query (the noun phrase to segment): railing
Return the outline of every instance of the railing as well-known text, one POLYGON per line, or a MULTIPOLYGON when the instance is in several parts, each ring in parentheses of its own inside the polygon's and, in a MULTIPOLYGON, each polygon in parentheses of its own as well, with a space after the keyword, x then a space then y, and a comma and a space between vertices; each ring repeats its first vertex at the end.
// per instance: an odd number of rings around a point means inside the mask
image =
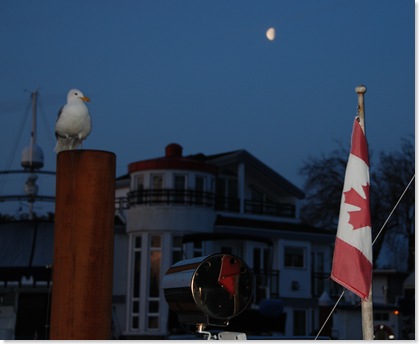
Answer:
POLYGON ((240 199, 238 198, 224 197, 217 196, 216 198, 215 209, 221 211, 235 212, 239 213, 240 211, 240 199))
POLYGON ((129 207, 129 201, 127 197, 117 197, 119 198, 115 198, 115 210, 126 209, 130 208, 129 207))
MULTIPOLYGON (((200 206, 212 208, 218 211, 225 211, 229 212, 240 213, 240 198, 222 197, 216 196, 214 193, 192 190, 162 189, 144 189, 135 191, 129 192, 126 198, 117 198, 115 202, 116 209, 127 209, 136 205, 177 205, 200 206)), ((294 218, 296 214, 294 204, 266 202, 261 202, 249 200, 245 200, 244 205, 244 213, 251 214, 265 215, 283 217, 294 218)))
MULTIPOLYGON (((294 218, 296 214, 295 207, 293 204, 289 204, 268 202, 259 201, 245 200, 244 205, 244 213, 251 214, 264 215, 286 217, 294 218)), ((240 213, 240 199, 238 198, 216 197, 216 210, 234 212, 240 213)))
POLYGON ((291 204, 276 203, 266 202, 260 202, 248 200, 245 200, 245 213, 257 214, 262 215, 278 216, 285 217, 295 217, 295 206, 291 204))
POLYGON ((270 270, 258 269, 256 270, 251 270, 254 276, 254 280, 253 289, 254 290, 253 297, 253 303, 259 304, 262 299, 271 298, 279 298, 279 270, 270 270))
POLYGON ((161 189, 151 189, 145 190, 139 190, 128 193, 128 202, 129 206, 138 205, 190 205, 208 207, 214 207, 214 203, 215 195, 212 193, 200 191, 192 190, 161 189))
POLYGON ((341 287, 330 278, 330 273, 313 272, 311 280, 312 294, 315 297, 320 297, 322 293, 326 290, 331 297, 336 297, 340 295, 341 291, 341 287))
MULTIPOLYGON (((252 300, 254 304, 259 304, 262 299, 270 298, 271 299, 276 299, 280 297, 279 285, 280 279, 280 270, 273 270, 259 269, 257 270, 252 270, 254 277, 253 287, 254 291, 252 300)), ((312 297, 317 298, 326 290, 332 298, 336 298, 342 293, 342 288, 336 283, 330 279, 330 273, 322 273, 314 272, 311 279, 312 293, 312 297)))
POLYGON ((30 286, 34 286, 38 284, 49 286, 52 279, 52 269, 50 266, 42 267, 36 266, 38 267, 0 267, 0 283, 4 283, 5 287, 16 284, 20 287, 23 285, 30 286), (21 280, 24 276, 28 281, 21 280))

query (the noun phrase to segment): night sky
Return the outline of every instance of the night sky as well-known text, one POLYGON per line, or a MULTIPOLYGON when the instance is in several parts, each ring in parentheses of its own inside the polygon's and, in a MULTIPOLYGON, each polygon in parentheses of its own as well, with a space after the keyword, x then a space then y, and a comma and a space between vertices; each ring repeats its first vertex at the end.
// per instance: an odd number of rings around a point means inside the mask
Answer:
MULTIPOLYGON (((185 155, 198 153, 211 154, 244 149, 300 188, 305 182, 298 172, 306 159, 333 151, 341 144, 349 148, 353 119, 357 110, 356 85, 365 84, 368 90, 365 96, 367 136, 372 155, 371 170, 381 151, 389 152, 400 150, 402 138, 415 136, 415 2, 411 0, 274 0, 270 1, 230 0, 201 1, 193 0, 112 0, 57 1, 47 0, 2 0, 0 4, 0 100, 1 170, 20 169, 21 150, 29 144, 31 124, 30 101, 31 92, 39 90, 37 141, 45 153, 45 170, 55 170, 54 127, 59 108, 65 103, 68 89, 79 88, 91 99, 89 106, 94 129, 82 148, 112 151, 117 155, 117 176, 124 175, 130 162, 163 156, 165 145, 175 142, 183 146, 185 155), (272 42, 266 38, 266 30, 275 27, 276 37, 272 42)), ((0 195, 22 193, 25 176, 0 176, 0 195)), ((40 194, 53 194, 55 183, 52 177, 40 176, 40 194)), ((38 204, 37 212, 42 212, 52 206, 38 204)), ((0 204, 0 213, 4 212, 6 204, 0 204)), ((20 206, 16 203, 10 211, 14 212, 20 206)))

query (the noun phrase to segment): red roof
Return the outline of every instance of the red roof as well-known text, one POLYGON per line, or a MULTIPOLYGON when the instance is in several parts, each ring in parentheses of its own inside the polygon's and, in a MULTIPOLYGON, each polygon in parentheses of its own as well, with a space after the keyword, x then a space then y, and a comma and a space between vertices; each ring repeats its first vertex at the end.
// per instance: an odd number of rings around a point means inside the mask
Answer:
POLYGON ((183 148, 179 144, 173 143, 166 146, 165 151, 165 156, 158 158, 134 162, 128 165, 128 172, 132 173, 140 171, 161 169, 166 170, 184 170, 199 171, 213 174, 217 174, 218 169, 215 165, 207 163, 191 158, 187 158, 182 156, 182 152, 183 148))

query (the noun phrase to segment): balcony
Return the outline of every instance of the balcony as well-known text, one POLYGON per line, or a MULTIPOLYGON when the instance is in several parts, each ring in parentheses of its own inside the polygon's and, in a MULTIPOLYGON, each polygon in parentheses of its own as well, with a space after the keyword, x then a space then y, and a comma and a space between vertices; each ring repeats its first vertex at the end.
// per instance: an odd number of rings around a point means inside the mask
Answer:
POLYGON ((145 189, 134 191, 128 193, 128 206, 131 207, 137 205, 173 205, 196 206, 208 207, 213 208, 214 204, 215 195, 212 193, 200 191, 192 190, 162 189, 145 189))
MULTIPOLYGON (((284 217, 291 218, 295 218, 296 214, 296 209, 293 204, 277 203, 270 202, 256 201, 246 199, 244 202, 244 213, 249 214, 272 216, 284 217)), ((235 212, 238 213, 240 212, 240 199, 238 198, 216 197, 216 201, 215 206, 216 210, 221 211, 235 212)))
POLYGON ((333 281, 330 277, 330 273, 312 272, 311 284, 313 297, 320 297, 322 293, 326 290, 331 297, 338 297, 342 291, 342 287, 338 284, 333 281))
POLYGON ((4 287, 14 286, 22 287, 23 283, 27 286, 35 287, 37 285, 49 286, 52 282, 52 267, 50 266, 40 267, 42 266, 36 266, 34 267, 0 267, 0 286, 2 283, 4 287), (27 283, 22 279, 26 277, 27 283))
MULTIPOLYGON (((254 276, 253 287, 254 292, 252 300, 253 304, 259 304, 262 299, 277 299, 282 296, 279 289, 280 277, 280 270, 273 270, 259 269, 257 270, 251 270, 254 276)), ((317 298, 326 290, 333 299, 339 296, 342 288, 330 279, 330 273, 323 273, 313 272, 311 279, 311 292, 312 297, 317 298)))
MULTIPOLYGON (((142 190, 132 191, 128 193, 127 198, 116 198, 115 203, 116 209, 126 209, 138 205, 167 205, 190 206, 199 206, 213 208, 218 211, 224 211, 236 213, 240 213, 240 198, 218 197, 213 193, 194 190, 162 189, 144 189, 142 190)), ((253 201, 248 199, 244 201, 244 213, 249 214, 295 218, 296 213, 295 206, 291 204, 253 201)))
POLYGON ((253 283, 253 290, 254 290, 252 303, 259 304, 262 299, 277 299, 279 296, 279 270, 263 270, 257 269, 259 270, 252 270, 253 276, 254 276, 253 283))

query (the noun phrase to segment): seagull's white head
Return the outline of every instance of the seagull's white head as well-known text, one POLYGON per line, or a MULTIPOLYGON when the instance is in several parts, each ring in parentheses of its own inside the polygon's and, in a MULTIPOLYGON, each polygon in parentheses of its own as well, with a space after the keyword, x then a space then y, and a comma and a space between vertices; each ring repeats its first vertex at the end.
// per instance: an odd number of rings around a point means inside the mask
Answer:
POLYGON ((88 102, 91 100, 83 94, 83 92, 77 89, 71 89, 68 93, 67 97, 67 101, 68 103, 77 99, 77 100, 79 99, 83 101, 88 102))

